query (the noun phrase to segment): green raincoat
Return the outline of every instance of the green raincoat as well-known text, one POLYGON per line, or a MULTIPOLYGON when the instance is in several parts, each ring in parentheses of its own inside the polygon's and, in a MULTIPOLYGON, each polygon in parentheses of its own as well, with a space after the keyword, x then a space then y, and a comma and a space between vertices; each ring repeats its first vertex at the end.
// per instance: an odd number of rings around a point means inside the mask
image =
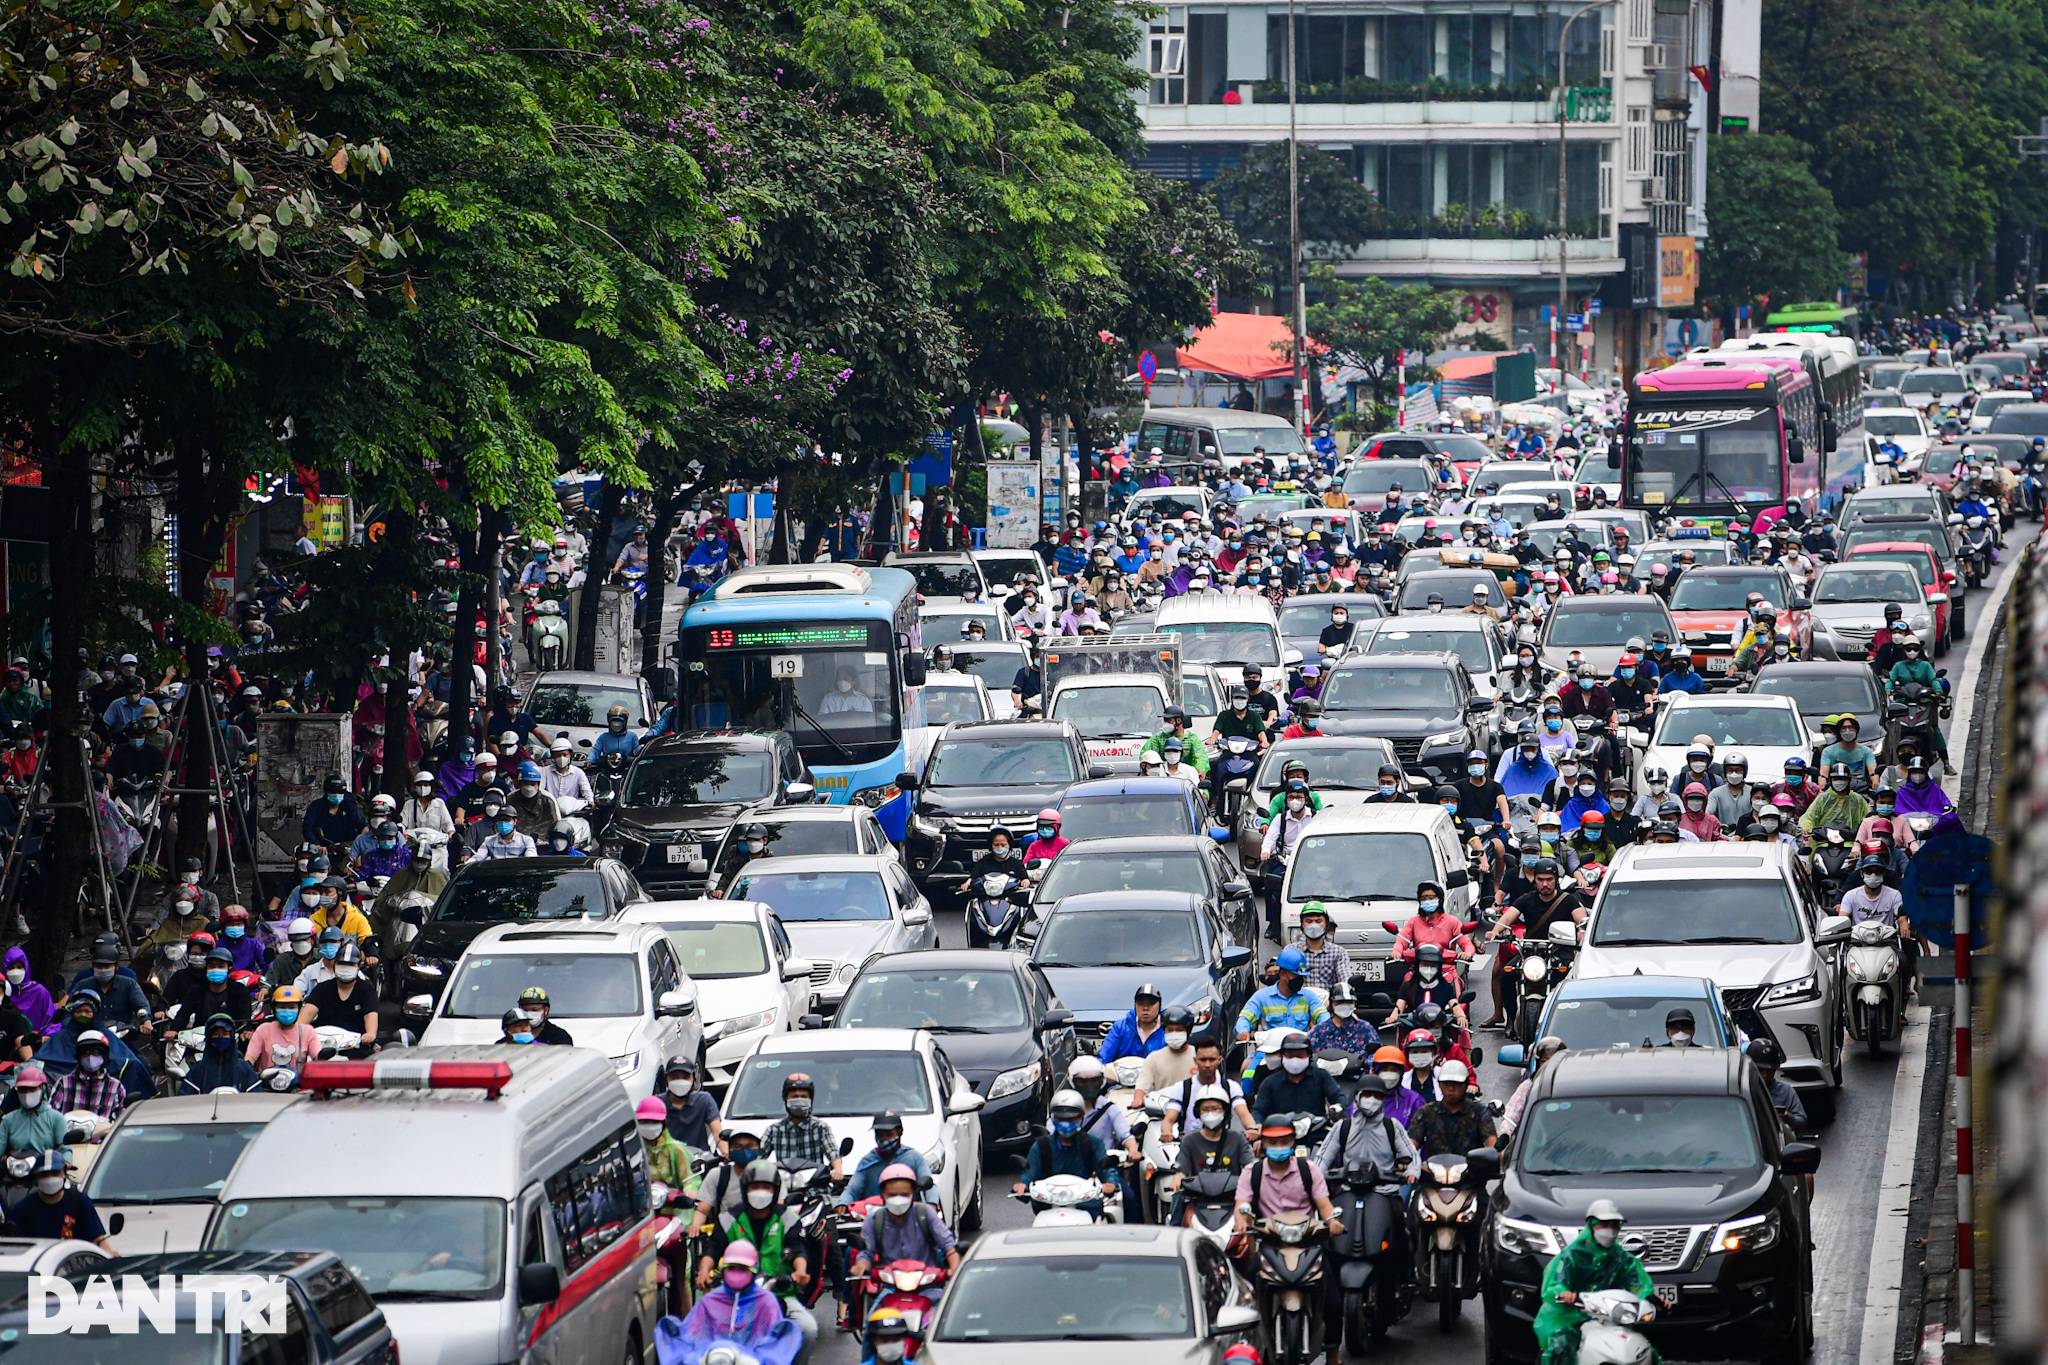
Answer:
POLYGON ((1580 1308, 1558 1302, 1557 1295, 1565 1290, 1580 1294, 1596 1290, 1627 1289, 1647 1299, 1653 1295, 1652 1279, 1636 1256, 1619 1246, 1602 1249, 1593 1239, 1590 1224, 1547 1265, 1541 1287, 1542 1306, 1533 1322, 1543 1365, 1573 1365, 1577 1352, 1580 1326, 1589 1318, 1580 1308))

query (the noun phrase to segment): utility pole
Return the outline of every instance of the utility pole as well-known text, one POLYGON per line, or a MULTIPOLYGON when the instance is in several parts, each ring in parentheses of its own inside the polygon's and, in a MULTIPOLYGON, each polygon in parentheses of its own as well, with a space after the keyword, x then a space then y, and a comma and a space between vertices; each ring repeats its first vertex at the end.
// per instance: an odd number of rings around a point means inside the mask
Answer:
POLYGON ((1289 0, 1286 52, 1286 71, 1289 119, 1288 124, 1290 249, 1290 278, 1289 305, 1292 317, 1294 383, 1298 410, 1295 416, 1303 438, 1307 438, 1310 429, 1305 326, 1305 291, 1301 276, 1301 236, 1299 216, 1299 151, 1297 133, 1297 26, 1295 0, 1289 0))
MULTIPOLYGON (((2026 295, 2024 300, 2030 319, 2036 315, 2035 298, 2038 281, 2038 269, 2035 239, 2038 234, 2038 225, 2029 224, 2027 229, 2026 264, 2026 295)), ((2048 158, 2048 116, 2041 116, 2038 135, 2020 135, 2015 137, 2018 156, 2023 159, 2048 158)))
POLYGON ((1552 363, 1558 372, 1558 393, 1565 392, 1564 372, 1569 368, 1565 362, 1565 351, 1569 343, 1565 338, 1565 321, 1568 310, 1568 198, 1566 93, 1565 66, 1569 35, 1573 25, 1583 16, 1612 2, 1612 0, 1591 0, 1567 18, 1560 32, 1556 96, 1558 132, 1558 220, 1557 224, 1559 289, 1554 335, 1558 338, 1552 363))

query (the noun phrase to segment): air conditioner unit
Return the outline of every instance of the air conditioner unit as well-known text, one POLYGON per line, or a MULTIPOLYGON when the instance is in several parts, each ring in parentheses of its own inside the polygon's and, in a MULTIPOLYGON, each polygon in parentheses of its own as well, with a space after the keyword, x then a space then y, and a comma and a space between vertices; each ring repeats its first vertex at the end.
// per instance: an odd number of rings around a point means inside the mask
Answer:
POLYGON ((1664 202, 1666 197, 1665 191, 1666 185, 1665 176, 1650 176, 1644 182, 1644 197, 1647 202, 1656 203, 1664 202))

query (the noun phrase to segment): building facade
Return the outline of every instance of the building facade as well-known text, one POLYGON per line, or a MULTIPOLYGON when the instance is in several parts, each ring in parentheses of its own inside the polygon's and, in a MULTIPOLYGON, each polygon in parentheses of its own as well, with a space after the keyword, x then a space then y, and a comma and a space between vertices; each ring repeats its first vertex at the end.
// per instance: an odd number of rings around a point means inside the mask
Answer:
MULTIPOLYGON (((1378 198, 1385 222, 1372 241, 1316 245, 1341 274, 1380 276, 1457 292, 1466 311, 1463 328, 1547 353, 1559 288, 1559 120, 1563 116, 1568 316, 1590 316, 1590 352, 1571 356, 1575 367, 1629 373, 1687 337, 1666 327, 1668 315, 1690 307, 1706 228, 1704 147, 1718 8, 1753 5, 1756 0, 1610 0, 1566 24, 1583 6, 1515 0, 1298 0, 1294 8, 1295 125, 1300 143, 1334 155, 1378 198)), ((1209 180, 1259 146, 1288 139, 1288 7, 1268 0, 1226 0, 1168 7, 1146 22, 1145 168, 1172 179, 1209 180)))

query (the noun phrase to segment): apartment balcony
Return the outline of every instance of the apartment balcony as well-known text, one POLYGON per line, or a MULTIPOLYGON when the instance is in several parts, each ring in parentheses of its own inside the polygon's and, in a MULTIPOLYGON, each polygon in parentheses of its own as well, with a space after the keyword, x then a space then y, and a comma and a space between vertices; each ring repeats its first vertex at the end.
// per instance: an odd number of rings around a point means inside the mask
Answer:
MULTIPOLYGON (((1400 278, 1494 279, 1505 280, 1557 278, 1558 247, 1555 240, 1476 237, 1420 236, 1381 239, 1357 244, 1330 261, 1337 275, 1400 278)), ((1620 272, 1625 265, 1614 240, 1595 237, 1567 241, 1567 259, 1573 279, 1620 272)))

